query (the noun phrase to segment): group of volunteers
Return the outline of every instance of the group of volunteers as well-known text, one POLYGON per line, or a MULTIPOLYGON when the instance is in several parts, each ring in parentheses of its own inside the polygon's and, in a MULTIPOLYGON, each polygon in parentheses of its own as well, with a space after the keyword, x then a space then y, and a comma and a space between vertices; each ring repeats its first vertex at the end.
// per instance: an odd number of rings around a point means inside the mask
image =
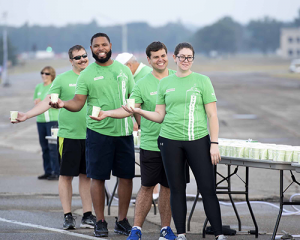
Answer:
MULTIPOLYGON (((71 212, 72 190, 72 178, 79 175, 79 190, 83 207, 81 226, 93 228, 95 237, 108 237, 108 229, 104 214, 105 202, 105 180, 110 179, 111 173, 119 179, 118 193, 119 203, 114 232, 128 236, 127 240, 142 240, 142 226, 151 207, 153 190, 156 185, 161 184, 158 202, 161 221, 161 228, 159 240, 169 239, 186 240, 186 221, 187 207, 186 203, 187 163, 192 170, 202 197, 205 211, 217 240, 227 239, 222 233, 222 226, 220 208, 216 193, 214 167, 220 160, 218 145, 218 135, 219 129, 216 104, 216 98, 212 84, 208 77, 191 71, 194 59, 194 50, 191 44, 184 42, 177 45, 174 52, 173 59, 177 66, 176 71, 168 69, 167 47, 159 41, 150 43, 146 50, 147 59, 152 68, 137 62, 134 56, 128 53, 118 56, 116 61, 112 59, 112 44, 109 37, 104 33, 98 33, 91 37, 91 51, 95 62, 89 65, 87 53, 81 45, 73 46, 68 52, 73 69, 57 76, 48 90, 47 96, 26 113, 19 112, 15 122, 21 122, 45 112, 59 109, 58 120, 59 127, 57 144, 60 165, 59 182, 59 194, 64 213, 63 229, 75 229, 75 221, 71 212), (141 130, 140 158, 141 174, 141 186, 137 195, 133 227, 129 222, 127 217, 132 191, 132 180, 135 175, 135 158, 133 136, 133 122, 131 118, 133 114, 141 130), (93 106, 101 107, 101 111, 96 117, 92 116, 93 106), (173 217, 178 237, 174 234, 170 227, 171 217, 173 217), (135 99, 135 107, 126 107, 127 99, 135 99), (60 94, 57 103, 51 101, 51 93, 60 94), (92 215, 92 204, 96 215, 92 215), (209 124, 209 132, 207 128, 207 119, 209 124)), ((48 69, 43 69, 43 73, 48 69)))

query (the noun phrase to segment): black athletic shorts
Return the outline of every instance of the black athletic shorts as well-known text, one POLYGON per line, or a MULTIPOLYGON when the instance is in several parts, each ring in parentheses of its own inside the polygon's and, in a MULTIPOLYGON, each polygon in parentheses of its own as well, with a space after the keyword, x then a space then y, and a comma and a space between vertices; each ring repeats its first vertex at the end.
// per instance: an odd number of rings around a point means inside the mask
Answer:
POLYGON ((140 157, 141 179, 141 185, 143 186, 150 187, 154 186, 159 183, 160 184, 165 187, 169 188, 164 168, 160 151, 152 151, 141 149, 140 150, 140 157))
POLYGON ((57 143, 59 156, 60 166, 60 175, 67 176, 77 176, 80 174, 86 174, 86 170, 85 149, 85 139, 73 139, 58 137, 58 145, 57 143))
POLYGON ((115 137, 111 136, 104 135, 87 128, 86 149, 87 176, 92 179, 105 180, 110 179, 110 174, 117 177, 127 179, 132 179, 135 174, 135 159, 133 137, 132 135, 128 136, 115 137))

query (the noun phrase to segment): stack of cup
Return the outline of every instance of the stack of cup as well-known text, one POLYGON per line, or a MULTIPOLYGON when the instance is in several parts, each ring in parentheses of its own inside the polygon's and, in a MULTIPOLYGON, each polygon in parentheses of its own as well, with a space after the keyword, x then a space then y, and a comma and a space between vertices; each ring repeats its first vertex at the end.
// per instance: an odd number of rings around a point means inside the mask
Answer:
POLYGON ((15 122, 17 117, 18 117, 18 111, 10 111, 10 114, 11 122, 15 122))

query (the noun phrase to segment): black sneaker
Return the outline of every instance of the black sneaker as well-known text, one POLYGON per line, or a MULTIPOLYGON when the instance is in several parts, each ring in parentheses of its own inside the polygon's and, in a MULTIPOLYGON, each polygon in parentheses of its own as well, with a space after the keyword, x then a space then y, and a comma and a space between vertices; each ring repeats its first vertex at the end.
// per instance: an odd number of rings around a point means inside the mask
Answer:
POLYGON ((65 216, 64 220, 63 229, 66 230, 71 230, 76 228, 75 225, 76 227, 75 217, 72 216, 72 215, 69 215, 65 216))
POLYGON ((118 220, 117 216, 116 219, 114 231, 116 233, 126 235, 128 236, 130 234, 132 227, 129 223, 127 218, 125 218, 121 221, 118 221, 118 220))
POLYGON ((37 177, 39 180, 44 180, 48 178, 48 177, 52 175, 50 174, 44 174, 37 177))
POLYGON ((82 228, 94 228, 96 221, 96 217, 93 215, 91 215, 87 217, 82 217, 81 223, 80 226, 82 228))
POLYGON ((108 235, 107 223, 104 219, 104 221, 100 220, 99 221, 95 223, 94 228, 94 236, 97 237, 107 237, 108 235))
POLYGON ((47 176, 47 180, 59 180, 59 175, 53 175, 55 174, 51 175, 48 177, 47 176))

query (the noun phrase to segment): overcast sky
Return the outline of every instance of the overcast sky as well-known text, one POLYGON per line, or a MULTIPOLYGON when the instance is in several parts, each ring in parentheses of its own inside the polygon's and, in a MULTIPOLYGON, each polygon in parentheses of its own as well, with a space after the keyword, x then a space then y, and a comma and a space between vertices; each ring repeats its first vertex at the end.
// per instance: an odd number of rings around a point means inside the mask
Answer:
POLYGON ((104 0, 22 0, 0 0, 0 25, 3 25, 3 12, 8 11, 7 24, 13 26, 20 26, 27 22, 31 25, 36 24, 43 26, 52 25, 59 26, 63 26, 69 23, 88 23, 95 19, 99 24, 104 26, 141 21, 147 22, 153 26, 162 26, 169 22, 175 22, 179 20, 186 24, 192 24, 198 26, 208 25, 225 16, 230 16, 240 23, 247 23, 249 20, 262 18, 268 16, 284 21, 291 21, 298 15, 298 11, 300 7, 300 0, 179 0, 104 0))

